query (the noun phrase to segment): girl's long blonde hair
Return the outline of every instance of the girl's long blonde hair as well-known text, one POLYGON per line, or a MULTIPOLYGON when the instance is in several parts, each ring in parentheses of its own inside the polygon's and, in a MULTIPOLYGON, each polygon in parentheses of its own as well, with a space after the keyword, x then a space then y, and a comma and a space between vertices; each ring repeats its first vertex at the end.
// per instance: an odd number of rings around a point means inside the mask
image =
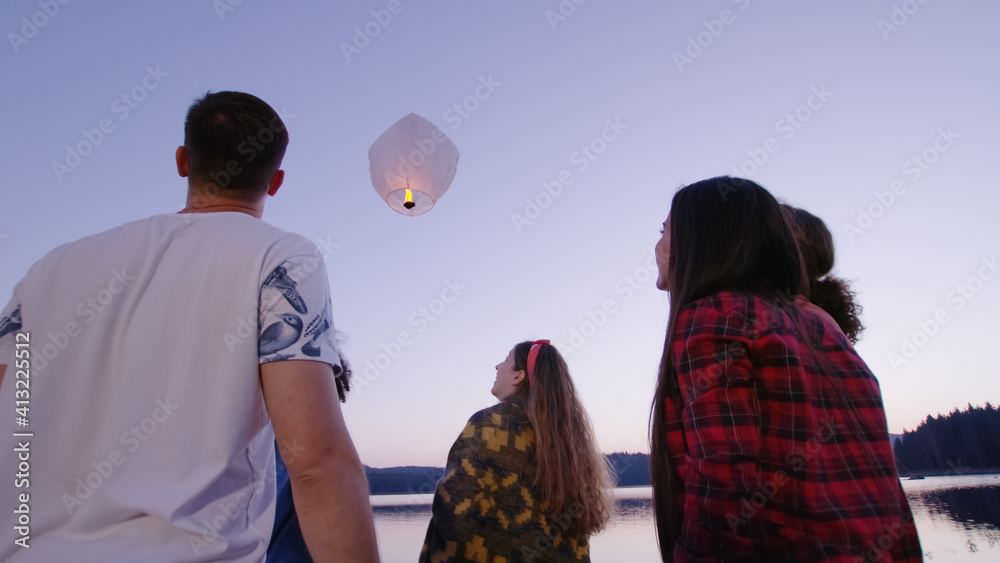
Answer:
MULTIPOLYGON (((525 377, 518 386, 517 393, 527 396, 527 413, 536 433, 536 453, 537 469, 535 485, 540 494, 550 521, 555 523, 569 535, 591 535, 602 530, 610 516, 613 500, 611 491, 615 478, 607 460, 598 448, 590 420, 578 397, 565 360, 552 344, 541 344, 530 378, 525 377)), ((514 369, 527 371, 527 361, 532 342, 526 341, 515 346, 514 369)))

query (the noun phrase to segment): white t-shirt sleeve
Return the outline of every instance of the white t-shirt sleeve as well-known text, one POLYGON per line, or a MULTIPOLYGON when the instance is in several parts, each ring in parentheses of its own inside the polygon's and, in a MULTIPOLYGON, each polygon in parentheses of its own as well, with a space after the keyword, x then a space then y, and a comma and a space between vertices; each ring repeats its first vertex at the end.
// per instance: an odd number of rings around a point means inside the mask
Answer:
POLYGON ((289 258, 269 272, 263 280, 260 291, 258 323, 259 334, 258 345, 259 363, 294 359, 322 361, 331 365, 336 375, 341 373, 342 367, 339 353, 335 345, 330 290, 324 261, 318 255, 301 255, 289 258))
POLYGON ((15 294, 0 314, 0 364, 7 365, 13 364, 16 333, 21 329, 22 325, 20 304, 15 290, 15 294))

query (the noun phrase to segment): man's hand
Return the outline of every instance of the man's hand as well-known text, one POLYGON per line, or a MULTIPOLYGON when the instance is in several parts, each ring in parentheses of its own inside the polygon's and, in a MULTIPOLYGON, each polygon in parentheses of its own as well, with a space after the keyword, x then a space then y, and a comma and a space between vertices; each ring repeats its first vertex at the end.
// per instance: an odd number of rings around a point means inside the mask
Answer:
POLYGON ((318 562, 334 561, 377 562, 379 558, 367 483, 363 468, 345 424, 340 407, 331 366, 322 362, 301 360, 267 362, 259 367, 265 401, 280 452, 288 470, 295 504, 305 542, 314 560, 318 562))

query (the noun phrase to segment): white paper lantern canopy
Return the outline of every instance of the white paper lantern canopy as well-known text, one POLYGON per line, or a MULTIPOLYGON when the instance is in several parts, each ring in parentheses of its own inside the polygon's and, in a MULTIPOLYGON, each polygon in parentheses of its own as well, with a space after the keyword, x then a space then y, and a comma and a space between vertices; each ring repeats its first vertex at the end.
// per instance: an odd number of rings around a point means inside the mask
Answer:
POLYGON ((449 187, 456 173, 459 154, 457 147, 440 129, 427 120, 412 113, 397 121, 374 142, 369 151, 371 181, 379 196, 385 200, 392 209, 404 215, 415 216, 428 212, 449 187))

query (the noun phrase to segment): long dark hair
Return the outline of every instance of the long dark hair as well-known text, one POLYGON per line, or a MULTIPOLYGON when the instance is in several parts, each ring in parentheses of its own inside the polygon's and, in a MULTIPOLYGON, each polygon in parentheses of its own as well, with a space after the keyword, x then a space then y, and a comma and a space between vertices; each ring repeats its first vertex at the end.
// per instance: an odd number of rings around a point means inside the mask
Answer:
POLYGON ((810 286, 809 301, 821 308, 831 315, 852 343, 856 343, 864 327, 859 318, 862 312, 862 308, 846 280, 830 274, 834 264, 834 247, 832 235, 823 220, 805 210, 782 203, 782 209, 792 229, 799 247, 810 286))
POLYGON ((666 446, 666 403, 679 397, 677 378, 671 354, 679 314, 682 308, 704 297, 721 291, 740 290, 757 292, 781 302, 790 303, 797 294, 808 294, 808 284, 794 237, 775 198, 764 188, 749 180, 730 177, 717 177, 690 184, 674 194, 669 214, 670 244, 666 285, 670 293, 670 312, 651 417, 651 456, 654 511, 659 547, 663 561, 672 561, 674 547, 680 533, 681 519, 677 499, 683 488, 666 446))
MULTIPOLYGON (((565 361, 554 345, 541 343, 534 367, 532 383, 525 377, 514 392, 527 396, 526 410, 536 435, 535 459, 538 464, 534 486, 540 493, 546 512, 568 522, 565 533, 570 536, 579 535, 591 535, 603 529, 610 516, 613 501, 611 494, 614 478, 607 460, 598 448, 590 420, 577 394, 565 361)), ((516 345, 514 349, 514 369, 527 371, 527 358, 533 342, 527 341, 516 345)))

